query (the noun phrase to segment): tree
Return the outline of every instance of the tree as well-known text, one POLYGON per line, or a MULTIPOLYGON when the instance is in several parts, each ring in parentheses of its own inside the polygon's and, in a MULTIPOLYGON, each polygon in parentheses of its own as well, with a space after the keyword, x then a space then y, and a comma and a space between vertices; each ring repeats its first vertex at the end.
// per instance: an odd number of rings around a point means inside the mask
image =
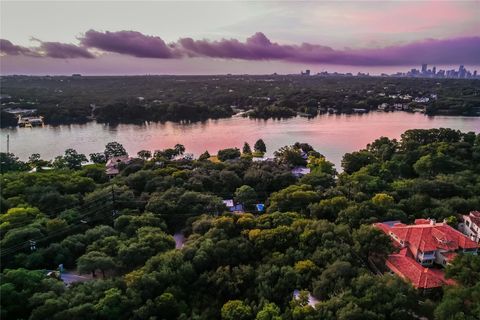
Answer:
POLYGON ((276 304, 272 303, 266 303, 262 308, 257 314, 255 320, 280 320, 282 319, 280 309, 276 304))
POLYGON ((70 169, 77 170, 81 168, 83 162, 87 162, 88 161, 85 155, 84 154, 80 154, 75 150, 70 148, 70 149, 65 150, 65 153, 63 158, 67 167, 70 169))
POLYGON ((252 310, 250 306, 246 305, 243 301, 239 300, 230 300, 223 305, 221 311, 221 315, 223 320, 249 320, 253 318, 252 310))
POLYGON ((113 157, 128 156, 128 154, 125 149, 120 143, 116 142, 110 142, 105 146, 105 150, 104 153, 107 160, 113 157))
POLYGON ((102 318, 115 320, 121 318, 124 314, 128 305, 128 299, 124 296, 122 294, 121 290, 117 288, 111 288, 106 290, 103 298, 101 298, 95 306, 95 310, 100 314, 102 318))
POLYGON ((34 220, 42 216, 40 211, 36 208, 26 207, 22 208, 18 208, 11 208, 4 214, 0 215, 0 229, 3 234, 8 230, 12 228, 17 225, 27 225, 34 220))
POLYGON ((257 152, 265 153, 267 150, 266 151, 266 146, 263 140, 262 139, 258 139, 260 140, 257 140, 254 146, 254 151, 257 152))
POLYGON ((39 153, 35 153, 31 155, 30 155, 29 159, 27 163, 29 164, 31 168, 37 168, 43 165, 47 165, 45 164, 49 163, 41 159, 41 157, 39 153))
POLYGON ((209 159, 210 157, 210 155, 208 151, 206 151, 200 155, 198 159, 199 161, 203 161, 209 159))
POLYGON ((18 160, 20 159, 17 157, 12 153, 10 153, 0 152, 0 173, 3 173, 11 171, 23 171, 28 170, 29 167, 23 162, 18 160))
POLYGON ((449 266, 448 264, 444 275, 448 278, 452 278, 460 283, 465 286, 471 286, 477 283, 480 283, 480 256, 471 254, 459 254, 453 261, 449 266))
POLYGON ((271 194, 270 199, 270 205, 267 210, 267 212, 273 212, 278 211, 283 212, 287 212, 291 211, 295 212, 308 213, 308 205, 315 202, 319 200, 319 195, 317 192, 313 191, 311 186, 307 185, 292 185, 288 187, 277 192, 271 194))
POLYGON ((246 142, 245 141, 242 151, 243 155, 244 154, 250 155, 252 152, 252 151, 249 144, 246 142))
POLYGON ((90 161, 96 164, 101 164, 106 163, 106 157, 104 153, 91 153, 90 155, 89 153, 90 161))
POLYGON ((302 150, 297 148, 293 146, 284 146, 274 153, 275 157, 279 163, 284 164, 286 164, 292 166, 304 166, 308 163, 302 154, 302 150))
POLYGON ((343 290, 350 284, 352 279, 356 274, 356 270, 349 262, 337 260, 333 263, 327 266, 323 271, 317 281, 314 282, 313 287, 313 292, 315 296, 323 300, 334 294, 343 290))
POLYGON ((240 157, 241 156, 240 151, 238 148, 229 148, 225 149, 219 150, 217 156, 220 161, 223 161, 236 159, 240 157))
POLYGON ((341 163, 342 167, 346 173, 351 174, 359 170, 363 167, 369 164, 375 163, 377 161, 375 157, 371 152, 367 151, 357 151, 359 152, 346 153, 343 157, 341 163))
POLYGON ((386 137, 381 137, 370 144, 368 144, 366 149, 373 154, 382 161, 390 160, 393 155, 398 149, 398 143, 396 139, 391 140, 386 137))
POLYGON ((359 229, 354 230, 353 235, 354 247, 356 252, 364 259, 375 258, 376 260, 380 260, 386 258, 386 256, 392 252, 393 246, 390 237, 377 228, 370 225, 361 225, 359 229))
POLYGON ((380 207, 387 208, 392 206, 395 202, 394 198, 391 196, 387 194, 383 193, 378 193, 371 199, 372 203, 380 207))
POLYGON ((316 203, 310 205, 309 208, 311 215, 319 219, 326 219, 332 221, 334 221, 340 211, 346 209, 350 204, 347 198, 343 196, 337 196, 332 198, 328 199, 321 200, 320 202, 316 203))
POLYGON ((251 187, 247 185, 244 185, 236 189, 235 193, 235 197, 236 201, 242 203, 246 208, 250 208, 256 203, 257 199, 257 195, 255 190, 251 187))
POLYGON ((144 160, 147 160, 152 157, 152 155, 151 151, 147 150, 142 150, 137 153, 138 157, 144 160))
POLYGON ((79 258, 77 262, 77 266, 79 273, 87 273, 91 272, 93 277, 96 277, 95 270, 101 270, 104 279, 105 277, 105 271, 113 269, 116 265, 113 259, 102 252, 94 251, 90 251, 79 258))
POLYGON ((478 315, 480 314, 480 282, 472 282, 473 287, 455 286, 451 286, 447 287, 441 301, 435 309, 434 313, 435 319, 442 320, 447 320, 456 319, 463 320, 478 319, 478 315))
POLYGON ((312 173, 323 173, 332 175, 336 175, 336 171, 332 162, 326 160, 326 158, 322 156, 323 157, 317 157, 309 156, 308 160, 308 167, 311 168, 312 173))
POLYGON ((180 144, 176 144, 174 147, 174 149, 176 152, 176 156, 183 155, 186 149, 185 149, 184 145, 180 144))

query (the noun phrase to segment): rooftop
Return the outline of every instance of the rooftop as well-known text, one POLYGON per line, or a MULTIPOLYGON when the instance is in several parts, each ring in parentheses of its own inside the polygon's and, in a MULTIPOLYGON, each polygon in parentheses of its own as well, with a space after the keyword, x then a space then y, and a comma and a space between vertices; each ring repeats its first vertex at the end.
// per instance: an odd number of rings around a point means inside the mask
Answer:
POLYGON ((399 276, 410 281, 415 288, 419 288, 428 289, 454 284, 455 282, 449 279, 445 279, 444 274, 440 269, 428 268, 422 266, 413 259, 410 255, 407 248, 403 248, 398 254, 393 254, 389 256, 386 262, 387 267, 399 276))
POLYGON ((399 221, 390 221, 374 224, 380 229, 394 239, 394 244, 400 248, 399 253, 391 254, 386 261, 386 266, 393 272, 403 278, 408 280, 417 288, 427 289, 439 287, 446 285, 455 284, 453 280, 445 279, 443 270, 434 268, 427 268, 421 265, 416 259, 426 253, 432 254, 436 252, 442 256, 447 262, 451 262, 457 254, 456 251, 466 249, 474 249, 478 248, 478 244, 471 240, 460 232, 445 223, 436 223, 435 220, 423 219, 416 219, 413 225, 408 225, 404 224, 399 221))

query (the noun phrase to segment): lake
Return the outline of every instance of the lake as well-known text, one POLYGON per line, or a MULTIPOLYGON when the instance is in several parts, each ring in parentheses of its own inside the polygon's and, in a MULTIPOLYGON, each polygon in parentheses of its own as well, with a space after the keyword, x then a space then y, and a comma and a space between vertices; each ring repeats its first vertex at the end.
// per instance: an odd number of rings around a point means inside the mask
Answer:
POLYGON ((7 133, 10 137, 10 151, 24 161, 33 153, 39 153, 45 159, 51 159, 63 153, 66 148, 73 148, 84 154, 103 151, 105 144, 112 141, 119 141, 131 155, 142 149, 153 150, 171 147, 178 143, 185 145, 187 151, 197 156, 207 150, 213 155, 221 148, 234 147, 242 147, 245 140, 252 146, 258 138, 262 138, 267 146, 267 155, 272 155, 275 150, 298 141, 308 143, 323 154, 339 168, 343 154, 364 148, 366 144, 381 136, 399 138, 404 131, 414 128, 431 128, 448 127, 466 132, 471 131, 480 132, 480 117, 429 116, 418 113, 394 112, 371 112, 367 114, 355 115, 323 115, 310 119, 301 117, 279 120, 253 120, 237 116, 230 118, 185 124, 171 122, 157 123, 108 125, 94 122, 78 125, 46 126, 42 128, 13 128, 1 129, 1 150, 5 152, 7 133))

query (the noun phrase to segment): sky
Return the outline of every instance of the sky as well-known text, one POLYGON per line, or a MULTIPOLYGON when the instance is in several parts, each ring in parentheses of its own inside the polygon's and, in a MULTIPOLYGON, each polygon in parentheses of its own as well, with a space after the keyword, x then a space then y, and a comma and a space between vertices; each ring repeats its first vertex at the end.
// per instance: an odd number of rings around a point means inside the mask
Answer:
POLYGON ((66 74, 79 73, 88 75, 157 74, 235 74, 298 73, 302 70, 322 71, 388 73, 407 70, 425 63, 442 68, 457 68, 461 64, 473 69, 480 65, 480 1, 247 1, 80 1, 8 1, 0 0, 0 70, 1 74, 66 74))

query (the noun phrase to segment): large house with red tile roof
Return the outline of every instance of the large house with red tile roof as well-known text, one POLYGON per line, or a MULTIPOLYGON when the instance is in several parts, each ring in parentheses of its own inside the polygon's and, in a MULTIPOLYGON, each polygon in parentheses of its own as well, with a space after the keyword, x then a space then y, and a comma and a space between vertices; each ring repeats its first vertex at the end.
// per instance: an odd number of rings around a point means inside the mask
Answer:
POLYGON ((480 211, 472 211, 467 215, 463 215, 462 217, 462 221, 459 225, 459 229, 473 241, 480 243, 480 211))
POLYGON ((391 271, 412 283, 414 287, 422 289, 430 289, 454 283, 452 280, 445 279, 443 271, 437 266, 444 266, 453 260, 459 252, 477 254, 479 245, 457 230, 444 223, 438 223, 431 219, 417 219, 413 225, 408 225, 404 224, 399 221, 392 221, 374 224, 380 229, 392 238, 394 245, 399 248, 399 252, 390 255, 386 261, 386 265, 391 271))

